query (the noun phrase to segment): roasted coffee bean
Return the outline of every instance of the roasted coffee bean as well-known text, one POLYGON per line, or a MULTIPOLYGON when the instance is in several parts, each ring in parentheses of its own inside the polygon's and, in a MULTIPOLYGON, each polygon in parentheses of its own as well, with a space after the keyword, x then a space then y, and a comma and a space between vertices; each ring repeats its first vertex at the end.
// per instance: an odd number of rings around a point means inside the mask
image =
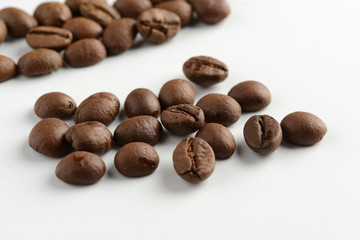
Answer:
POLYGON ((195 100, 196 95, 195 91, 193 87, 188 81, 180 79, 176 79, 168 81, 164 84, 160 90, 159 95, 159 100, 163 109, 166 109, 171 106, 181 104, 193 104, 195 100))
POLYGON ((148 115, 152 116, 156 118, 160 115, 161 111, 161 106, 159 101, 157 97, 153 92, 148 89, 143 88, 139 88, 134 90, 133 90, 127 97, 125 101, 124 106, 126 114, 129 118, 142 115, 148 115))
POLYGON ((29 137, 28 142, 31 148, 40 153, 52 157, 60 157, 64 156, 70 152, 70 144, 66 141, 64 136, 69 127, 65 122, 57 118, 46 118, 37 123, 33 128, 30 133, 29 137))
POLYGON ((152 7, 152 4, 150 0, 117 0, 113 5, 115 9, 119 12, 122 17, 126 17, 130 18, 137 19, 140 13, 152 7))
POLYGON ((229 91, 228 95, 236 100, 241 106, 243 112, 251 112, 260 110, 266 107, 270 104, 271 100, 271 94, 267 87, 261 83, 257 81, 245 81, 236 85, 229 91))
POLYGON ((74 114, 74 119, 75 123, 79 123, 87 121, 97 121, 102 123, 108 126, 116 117, 119 114, 120 102, 114 94, 106 92, 100 92, 94 94, 90 96, 82 102, 76 110, 74 114))
POLYGON ((100 157, 95 154, 83 151, 77 151, 79 152, 74 152, 68 155, 60 161, 56 168, 55 172, 57 177, 61 180, 69 184, 80 185, 86 185, 93 184, 99 181, 104 175, 106 171, 106 167, 104 161, 100 157))
POLYGON ((94 153, 101 154, 107 152, 112 149, 113 143, 113 138, 112 134, 107 127, 103 124, 99 122, 95 121, 89 121, 87 122, 83 122, 75 125, 69 128, 65 134, 65 138, 72 146, 76 151, 86 151, 94 153))
POLYGON ((79 10, 80 8, 80 14, 85 17, 89 18, 95 21, 101 25, 102 27, 106 27, 108 25, 114 20, 116 20, 120 18, 120 14, 116 11, 116 9, 109 5, 105 2, 97 2, 89 1, 81 4, 79 10))
POLYGON ((236 147, 236 144, 235 139, 233 135, 227 128, 220 124, 216 123, 208 123, 199 130, 195 136, 204 140, 211 146, 214 152, 217 159, 227 159, 231 157, 235 151, 236 147))
POLYGON ((129 18, 121 18, 109 24, 104 31, 102 41, 107 50, 108 54, 113 54, 111 55, 119 54, 125 51, 130 48, 133 44, 137 34, 136 23, 135 19, 129 18))
POLYGON ((51 92, 43 95, 37 100, 34 106, 34 113, 41 118, 65 118, 69 117, 73 115, 77 106, 74 100, 69 96, 63 93, 59 92, 51 92))
POLYGON ((0 55, 0 83, 10 79, 15 76, 16 72, 16 65, 14 61, 6 56, 0 55))
POLYGON ((0 44, 6 39, 7 35, 7 28, 5 23, 1 18, 0 21, 0 44))
POLYGON ((201 128, 204 124, 205 119, 203 111, 198 107, 193 105, 187 104, 181 104, 179 105, 172 106, 165 110, 161 114, 161 121, 165 128, 171 132, 178 135, 187 135, 193 133, 201 128))
POLYGON ((327 127, 325 123, 318 117, 313 114, 306 112, 302 112, 294 112, 286 116, 281 122, 281 126, 283 133, 284 139, 290 143, 303 146, 309 146, 317 143, 322 140, 325 135, 327 131, 327 127))
POLYGON ((30 28, 37 26, 38 24, 35 18, 34 18, 27 13, 17 8, 5 8, 0 11, 0 19, 2 19, 5 23, 7 27, 8 33, 11 37, 22 37, 26 35, 30 28))
POLYGON ((192 8, 190 4, 185 1, 166 1, 158 4, 154 7, 164 9, 172 12, 176 14, 180 17, 182 25, 182 26, 186 25, 190 23, 192 19, 192 8))
POLYGON ((101 35, 103 31, 102 27, 96 22, 90 19, 83 17, 77 17, 69 20, 63 25, 63 28, 68 30, 72 32, 74 40, 77 40, 87 38, 99 38, 101 35))
POLYGON ((103 44, 99 40, 87 38, 88 39, 82 39, 73 43, 66 49, 64 53, 64 57, 67 63, 72 67, 85 67, 97 64, 106 58, 106 50, 103 44))
POLYGON ((163 131, 162 127, 159 121, 155 118, 151 116, 137 116, 124 121, 120 124, 119 124, 114 133, 114 140, 117 145, 123 146, 131 142, 143 142, 147 143, 151 145, 156 145, 160 139, 163 131))
POLYGON ((175 170, 180 177, 187 181, 191 183, 198 183, 203 181, 207 179, 213 172, 215 168, 215 156, 213 151, 211 147, 207 142, 202 139, 198 138, 186 138, 179 143, 173 153, 173 161, 175 170))
POLYGON ((154 148, 150 145, 146 143, 140 142, 134 142, 126 145, 118 150, 114 160, 115 166, 119 172, 128 177, 140 177, 148 175, 154 172, 158 166, 159 162, 159 157, 157 153, 154 148))
POLYGON ((243 131, 245 141, 250 148, 255 152, 263 155, 267 155, 273 152, 278 148, 281 143, 282 139, 282 131, 280 125, 273 117, 266 115, 255 115, 250 118, 245 124, 243 131))
POLYGON ((72 18, 72 14, 70 8, 66 5, 62 3, 58 2, 46 2, 41 4, 35 9, 34 16, 40 25, 48 26, 61 27, 68 20, 72 18))
POLYGON ((151 8, 142 12, 139 16, 137 20, 137 28, 139 32, 142 36, 144 38, 148 41, 156 43, 162 43, 170 40, 180 31, 181 27, 181 18, 174 13, 167 10, 155 8, 151 8))
POLYGON ((239 104, 232 98, 226 95, 213 93, 206 95, 200 99, 196 105, 201 108, 204 112, 205 116, 205 121, 209 123, 219 123, 225 126, 229 126, 238 121, 241 115, 241 108, 239 104))
POLYGON ((60 51, 64 49, 71 44, 73 38, 72 33, 68 30, 56 27, 43 26, 39 26, 30 29, 26 36, 26 40, 29 46, 35 49, 40 48, 46 48, 60 51))
POLYGON ((192 4, 193 8, 196 12, 199 19, 206 23, 210 24, 214 24, 219 22, 225 19, 230 13, 230 7, 226 0, 191 0, 190 3, 192 4))
POLYGON ((79 9, 81 4, 85 2, 90 2, 101 3, 105 3, 108 1, 106 0, 66 0, 65 3, 71 10, 74 17, 80 15, 80 11, 79 9))
POLYGON ((202 56, 193 57, 186 61, 183 66, 183 71, 187 78, 193 82, 201 86, 206 87, 214 85, 219 83, 223 81, 227 78, 228 74, 228 67, 222 62, 214 58, 210 57, 202 56))
POLYGON ((18 64, 19 71, 26 76, 35 76, 47 74, 52 72, 56 70, 62 66, 62 59, 59 53, 53 50, 47 49, 36 49, 24 55, 19 59, 18 64))

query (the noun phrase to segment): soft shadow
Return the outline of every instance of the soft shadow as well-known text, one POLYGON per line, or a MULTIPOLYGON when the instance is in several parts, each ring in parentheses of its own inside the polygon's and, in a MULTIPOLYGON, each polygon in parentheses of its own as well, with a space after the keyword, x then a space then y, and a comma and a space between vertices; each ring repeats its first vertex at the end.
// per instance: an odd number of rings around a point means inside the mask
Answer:
POLYGON ((200 187, 202 183, 197 184, 193 184, 189 183, 184 180, 177 174, 173 168, 169 167, 163 169, 162 174, 162 181, 166 189, 172 192, 186 192, 194 190, 200 187))
POLYGON ((237 147, 236 152, 237 155, 241 157, 239 158, 241 162, 247 164, 245 165, 250 165, 259 164, 264 162, 268 159, 268 155, 261 155, 254 152, 244 144, 240 145, 240 143, 237 147), (246 148, 248 149, 245 149, 246 148))
POLYGON ((132 178, 130 178, 125 176, 119 172, 116 168, 114 164, 108 169, 107 174, 107 175, 110 179, 119 180, 128 180, 132 178))
POLYGON ((167 143, 168 139, 169 141, 170 133, 166 130, 164 128, 160 139, 158 143, 157 144, 161 145, 165 143, 167 143))
POLYGON ((282 147, 289 149, 297 149, 308 148, 312 146, 301 146, 292 144, 284 140, 283 140, 281 144, 281 148, 282 147))
POLYGON ((49 184, 53 187, 51 188, 55 188, 58 190, 67 190, 72 189, 77 190, 82 189, 86 189, 94 185, 95 184, 99 184, 102 180, 101 178, 97 183, 86 185, 75 185, 66 183, 61 180, 62 179, 57 178, 56 174, 54 173, 50 175, 49 184))
POLYGON ((119 113, 119 117, 118 117, 121 122, 126 120, 129 118, 127 116, 124 108, 122 108, 119 113))

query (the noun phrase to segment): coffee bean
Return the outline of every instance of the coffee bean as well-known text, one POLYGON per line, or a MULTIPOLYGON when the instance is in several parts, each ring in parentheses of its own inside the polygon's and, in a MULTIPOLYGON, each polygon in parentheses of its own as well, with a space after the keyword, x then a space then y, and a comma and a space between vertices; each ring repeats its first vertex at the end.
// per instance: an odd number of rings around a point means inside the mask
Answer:
POLYGON ((69 20, 63 25, 63 28, 68 30, 72 32, 74 40, 77 40, 87 38, 99 38, 101 35, 103 31, 102 27, 96 22, 90 19, 83 17, 77 17, 69 20))
POLYGON ((150 145, 146 143, 140 142, 134 142, 126 145, 118 150, 114 160, 115 166, 119 172, 128 177, 140 177, 148 175, 154 172, 158 166, 159 162, 159 157, 157 153, 154 148, 150 145))
POLYGON ((107 3, 107 0, 66 0, 65 3, 71 10, 74 17, 80 15, 80 11, 79 9, 81 4, 87 2, 103 3, 107 3))
POLYGON ((290 143, 303 146, 309 146, 317 143, 322 140, 325 135, 327 131, 327 127, 325 123, 318 117, 313 114, 306 112, 302 112, 294 112, 286 116, 281 122, 281 126, 283 133, 284 139, 290 143))
POLYGON ((65 138, 72 146, 76 151, 86 151, 94 153, 101 154, 107 152, 112 149, 113 143, 113 138, 112 134, 107 127, 103 124, 99 122, 95 121, 89 121, 87 122, 79 123, 69 128, 65 134, 65 138))
POLYGON ((190 4, 185 1, 166 1, 158 4, 154 7, 167 10, 176 14, 180 17, 182 25, 182 26, 186 25, 190 23, 192 19, 192 8, 190 4))
POLYGON ((82 39, 73 43, 66 49, 64 53, 64 57, 67 63, 72 67, 85 67, 97 64, 106 58, 106 50, 104 46, 100 41, 96 39, 92 39, 88 38, 89 39, 82 39))
POLYGON ((266 115, 255 115, 250 118, 245 124, 243 131, 245 141, 250 148, 255 152, 263 155, 267 155, 273 152, 278 148, 281 143, 282 139, 282 131, 280 125, 273 117, 266 115))
POLYGON ((181 104, 193 104, 195 100, 196 95, 195 91, 193 87, 188 81, 180 79, 175 79, 165 83, 160 90, 159 95, 159 100, 163 109, 166 109, 171 106, 181 104))
POLYGON ((136 23, 135 19, 129 18, 121 18, 109 24, 104 31, 102 41, 107 50, 108 54, 113 54, 111 55, 119 54, 125 51, 130 48, 133 44, 137 34, 136 23))
POLYGON ((142 12, 139 16, 137 20, 137 28, 139 32, 142 36, 144 38, 148 41, 156 43, 162 43, 170 40, 180 31, 181 27, 181 19, 174 13, 167 10, 155 8, 151 8, 142 12))
POLYGON ((56 70, 62 66, 62 59, 59 53, 53 50, 47 49, 36 49, 24 55, 19 59, 18 64, 19 71, 26 76, 35 76, 47 74, 52 72, 56 70))
POLYGON ((225 19, 230 13, 230 7, 226 0, 191 0, 190 3, 192 4, 193 8, 196 12, 199 19, 206 23, 210 24, 214 24, 219 22, 225 19))
POLYGON ((93 184, 99 181, 104 175, 106 171, 106 167, 104 161, 98 156, 92 153, 87 152, 83 151, 75 152, 68 155, 60 161, 56 168, 55 172, 57 177, 61 180, 69 184, 80 185, 86 185, 93 184))
POLYGON ((148 115, 152 116, 156 118, 160 115, 161 111, 161 108, 160 103, 157 97, 153 92, 148 89, 143 88, 139 88, 134 90, 127 96, 127 97, 125 101, 124 106, 126 114, 129 118, 142 115, 148 115))
POLYGON ((210 57, 202 56, 193 57, 186 61, 183 66, 183 71, 187 78, 193 82, 201 86, 206 87, 214 85, 219 83, 223 81, 227 78, 228 74, 228 67, 222 62, 214 58, 210 57))
POLYGON ((120 18, 120 14, 116 11, 116 9, 109 5, 105 2, 98 2, 88 1, 81 4, 79 10, 80 8, 80 14, 84 17, 90 18, 98 23, 103 27, 105 27, 110 24, 113 20, 116 20, 120 18))
POLYGON ((29 46, 35 49, 40 48, 46 48, 55 50, 59 51, 64 49, 71 44, 73 37, 71 32, 65 29, 60 28, 56 27, 40 26, 39 27, 35 27, 30 29, 26 36, 26 40, 29 46))
POLYGON ((206 95, 200 99, 196 105, 201 108, 204 112, 205 116, 205 121, 209 123, 219 123, 225 126, 229 126, 238 121, 241 115, 241 108, 239 104, 232 98, 226 95, 213 93, 206 95))
POLYGON ((214 152, 217 159, 227 159, 231 157, 235 151, 236 147, 236 144, 235 139, 233 135, 227 128, 220 124, 216 123, 208 123, 199 130, 195 136, 204 140, 211 146, 214 152))
POLYGON ((72 14, 70 8, 66 5, 62 3, 58 2, 46 2, 41 4, 35 9, 34 16, 37 21, 38 21, 39 25, 49 26, 60 27, 68 20, 72 18, 72 14))
POLYGON ((113 5, 115 9, 119 12, 122 17, 126 17, 130 18, 137 19, 140 13, 152 7, 152 4, 150 0, 117 0, 113 5))
POLYGON ((266 107, 270 104, 271 100, 271 94, 267 87, 261 83, 257 81, 245 81, 236 85, 229 91, 228 95, 236 100, 241 106, 243 112, 251 112, 260 110, 266 107))
POLYGON ((215 156, 213 151, 211 147, 207 142, 202 139, 198 138, 186 138, 179 143, 173 153, 173 161, 175 170, 180 177, 187 181, 191 183, 198 183, 203 181, 207 179, 213 172, 215 168, 215 156))
POLYGON ((159 121, 155 118, 151 116, 137 116, 124 121, 120 124, 119 124, 114 133, 114 140, 118 146, 123 146, 131 142, 143 142, 147 143, 151 145, 156 145, 160 139, 163 131, 162 127, 159 121))
POLYGON ((178 135, 187 135, 193 133, 201 128, 204 124, 205 119, 203 111, 198 107, 193 105, 187 104, 182 104, 178 105, 172 106, 166 110, 162 112, 161 117, 161 121, 165 128, 171 132, 178 135))
POLYGON ((82 102, 76 110, 74 114, 74 119, 75 123, 79 123, 89 121, 97 121, 102 123, 108 126, 116 117, 119 114, 120 102, 114 94, 106 92, 100 92, 94 94, 90 96, 82 102))
POLYGON ((5 23, 7 27, 8 33, 11 37, 22 37, 26 35, 30 28, 37 26, 38 24, 35 18, 34 18, 27 13, 17 8, 5 8, 0 11, 0 19, 2 19, 5 23))
POLYGON ((72 116, 77 106, 74 100, 69 96, 63 93, 59 92, 51 92, 41 96, 36 102, 34 106, 34 113, 41 118, 66 118, 72 116))
POLYGON ((0 21, 0 44, 6 39, 7 35, 7 28, 5 23, 1 18, 0 21))
POLYGON ((15 76, 16 72, 16 65, 14 61, 6 56, 0 55, 0 83, 10 79, 15 76))
POLYGON ((30 133, 28 141, 30 147, 36 151, 42 154, 52 157, 59 157, 64 156, 69 153, 70 149, 70 145, 66 141, 64 136, 69 127, 65 122, 59 119, 55 118, 46 118, 37 123, 33 128, 30 133))

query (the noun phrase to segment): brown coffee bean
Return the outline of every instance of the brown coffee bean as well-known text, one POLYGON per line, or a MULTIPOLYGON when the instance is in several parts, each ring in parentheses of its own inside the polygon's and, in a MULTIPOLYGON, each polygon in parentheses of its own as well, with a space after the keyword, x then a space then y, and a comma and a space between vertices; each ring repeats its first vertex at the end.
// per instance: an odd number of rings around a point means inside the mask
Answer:
POLYGON ((89 1, 81 4, 79 10, 80 8, 80 14, 84 17, 90 18, 98 23, 103 27, 105 27, 110 24, 113 20, 116 20, 120 18, 120 14, 116 11, 116 9, 111 6, 106 2, 97 2, 89 1))
POLYGON ((36 49, 24 55, 19 59, 18 64, 19 71, 26 76, 35 76, 47 74, 52 72, 58 69, 62 66, 62 59, 59 53, 53 50, 47 49, 36 49))
POLYGON ((171 132, 178 135, 187 135, 193 133, 201 128, 204 124, 205 119, 203 111, 198 107, 193 105, 187 104, 181 104, 179 105, 172 106, 165 110, 161 114, 161 121, 165 128, 171 132))
POLYGON ((139 16, 137 20, 137 28, 139 32, 142 36, 144 38, 148 41, 156 43, 162 43, 170 40, 180 31, 181 27, 181 19, 174 13, 167 10, 155 8, 151 8, 142 12, 139 16))
POLYGON ((222 62, 214 58, 210 57, 202 56, 193 57, 186 61, 183 66, 183 71, 187 78, 193 82, 201 86, 206 87, 214 85, 219 83, 223 81, 227 78, 228 74, 228 67, 222 62))
POLYGON ((146 143, 140 142, 134 142, 126 145, 118 150, 114 160, 115 166, 119 172, 128 177, 140 177, 148 175, 154 172, 158 166, 159 162, 159 157, 157 153, 154 148, 150 145, 146 143))
POLYGON ((68 20, 72 18, 72 14, 70 8, 66 5, 62 3, 58 2, 46 2, 41 4, 35 9, 34 16, 37 21, 38 21, 39 25, 49 26, 60 27, 68 20))
POLYGON ((116 55, 121 53, 125 51, 130 48, 133 44, 137 34, 136 23, 135 19, 129 18, 121 18, 109 24, 104 31, 102 41, 107 50, 108 54, 116 55))
POLYGON ((196 95, 195 91, 193 87, 188 81, 180 79, 176 79, 168 81, 164 84, 160 90, 159 95, 159 100, 163 109, 166 109, 171 106, 181 104, 193 104, 195 100, 196 95))
POLYGON ((235 151, 236 147, 236 144, 235 139, 233 135, 227 128, 220 124, 216 123, 208 123, 199 130, 195 136, 204 140, 211 146, 214 152, 217 159, 227 159, 231 157, 235 151))
POLYGON ((119 124, 114 133, 114 140, 118 146, 123 146, 131 142, 143 142, 147 143, 151 145, 156 145, 160 139, 163 131, 162 127, 159 121, 155 118, 151 116, 137 116, 124 121, 120 124, 119 124))
POLYGON ((137 19, 140 13, 150 8, 152 8, 152 4, 150 0, 116 0, 113 6, 119 12, 122 17, 126 17, 130 18, 137 19))
POLYGON ((103 124, 99 122, 95 121, 89 121, 87 122, 83 122, 75 125, 69 128, 65 134, 65 138, 72 146, 76 151, 86 151, 94 153, 101 154, 107 152, 112 149, 113 143, 113 138, 112 134, 107 127, 103 124))
POLYGON ((65 3, 71 10, 74 17, 80 15, 80 11, 79 9, 81 4, 87 2, 103 3, 107 3, 107 0, 66 0, 65 3))
POLYGON ((173 161, 175 170, 180 177, 187 181, 191 183, 198 183, 203 181, 207 179, 213 172, 215 168, 215 156, 213 151, 211 147, 207 142, 202 139, 198 138, 186 138, 179 143, 173 153, 173 161))
POLYGON ((271 100, 271 94, 267 87, 261 83, 257 81, 245 81, 236 85, 229 91, 228 95, 236 100, 241 106, 243 112, 251 112, 260 110, 266 107, 270 104, 271 100))
POLYGON ((86 185, 93 184, 99 181, 104 175, 106 171, 106 167, 104 161, 100 157, 95 154, 83 151, 75 152, 68 155, 60 161, 56 168, 55 172, 57 177, 61 180, 69 184, 80 185, 86 185))
POLYGON ((148 89, 143 88, 139 88, 134 90, 133 90, 127 97, 125 101, 124 106, 126 114, 129 118, 142 115, 148 115, 152 116, 156 118, 160 115, 161 111, 161 106, 159 101, 157 97, 153 92, 148 89))
POLYGON ((34 18, 27 13, 17 8, 13 8, 9 7, 11 8, 5 8, 0 11, 0 19, 2 19, 5 23, 7 27, 8 33, 11 37, 22 37, 26 35, 30 28, 37 26, 38 24, 35 18, 34 18))
POLYGON ((190 2, 192 5, 197 14, 198 18, 204 22, 210 24, 214 24, 219 22, 225 19, 230 13, 230 7, 226 0, 191 0, 190 2))
POLYGON ((92 39, 88 38, 89 39, 82 39, 73 43, 66 49, 64 53, 64 57, 67 63, 72 67, 85 67, 97 64, 106 58, 106 50, 104 46, 100 41, 96 39, 92 39))
POLYGON ((294 112, 286 116, 281 122, 281 126, 283 133, 284 139, 290 143, 303 146, 309 146, 317 143, 322 140, 325 135, 327 131, 327 127, 325 123, 318 117, 313 114, 306 112, 302 112, 294 112))
POLYGON ((26 36, 26 40, 29 46, 35 49, 40 48, 46 48, 55 50, 59 51, 64 49, 71 44, 73 37, 71 32, 65 29, 59 28, 57 27, 39 26, 30 29, 26 36))
POLYGON ((63 25, 63 28, 68 30, 72 32, 74 40, 77 40, 87 38, 99 38, 101 35, 103 31, 102 27, 96 22, 90 19, 83 17, 77 17, 69 20, 63 25))
POLYGON ((64 136, 69 127, 65 122, 57 118, 46 118, 37 123, 33 128, 30 133, 28 140, 29 146, 39 153, 52 157, 59 157, 64 156, 69 153, 70 149, 70 145, 66 141, 64 136))
POLYGON ((72 116, 77 106, 74 100, 69 96, 63 93, 59 92, 51 92, 43 95, 37 100, 34 106, 34 113, 41 118, 66 118, 72 116))
POLYGON ((190 4, 185 1, 166 1, 158 4, 154 7, 164 9, 172 12, 176 14, 180 17, 182 25, 182 26, 186 25, 190 23, 192 19, 192 8, 190 4))
POLYGON ((0 44, 6 39, 7 35, 7 28, 5 23, 1 18, 0 21, 0 44))
POLYGON ((16 65, 14 61, 6 56, 0 55, 0 83, 10 79, 15 76, 16 72, 16 65))
POLYGON ((75 123, 79 123, 89 121, 97 121, 102 123, 108 126, 116 117, 119 114, 120 102, 114 94, 106 92, 100 92, 94 94, 90 96, 82 102, 76 110, 74 114, 74 119, 75 123))
POLYGON ((238 121, 241 115, 241 108, 239 104, 232 98, 226 95, 213 93, 206 95, 200 99, 196 105, 201 108, 204 112, 205 116, 205 121, 209 123, 219 123, 225 126, 229 126, 238 121))

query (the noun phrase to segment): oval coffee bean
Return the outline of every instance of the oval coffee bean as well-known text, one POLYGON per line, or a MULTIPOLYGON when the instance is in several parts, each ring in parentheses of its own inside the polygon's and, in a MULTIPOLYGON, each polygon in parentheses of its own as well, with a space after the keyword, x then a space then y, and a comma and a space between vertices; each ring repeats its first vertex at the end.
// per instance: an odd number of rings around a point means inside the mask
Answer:
POLYGON ((34 16, 37 21, 38 21, 39 25, 49 26, 60 27, 68 20, 72 18, 72 14, 70 8, 66 5, 62 3, 58 2, 46 2, 41 4, 35 9, 34 16))
POLYGON ((239 104, 232 98, 226 95, 213 93, 206 95, 200 99, 196 105, 201 108, 204 112, 205 116, 205 121, 209 123, 213 122, 215 123, 219 123, 225 126, 229 126, 238 121, 241 115, 241 108, 239 104))
POLYGON ((146 143, 140 142, 134 142, 126 145, 118 150, 114 160, 115 166, 118 171, 124 175, 128 177, 140 177, 148 175, 154 172, 158 166, 159 162, 159 157, 157 153, 154 148, 150 145, 146 143))
POLYGON ((98 23, 103 27, 105 27, 110 24, 113 20, 116 20, 120 18, 120 14, 116 11, 116 9, 109 5, 108 4, 107 2, 88 1, 81 4, 79 10, 80 10, 80 14, 84 17, 90 18, 98 23))
POLYGON ((171 106, 181 104, 193 104, 195 100, 196 95, 195 91, 193 87, 188 81, 180 79, 176 79, 168 81, 164 84, 160 90, 159 95, 159 100, 163 109, 166 109, 171 106))
POLYGON ((204 140, 211 146, 214 152, 217 159, 227 159, 231 157, 235 151, 236 147, 236 144, 235 139, 233 135, 227 128, 220 124, 216 123, 208 123, 199 130, 195 136, 204 140))
POLYGON ((193 105, 187 104, 181 104, 179 105, 172 106, 165 110, 161 114, 161 121, 165 128, 171 132, 178 135, 187 135, 193 133, 201 128, 204 124, 205 119, 203 111, 198 107, 193 105))
POLYGON ((137 19, 140 13, 150 8, 152 8, 152 4, 150 0, 116 0, 113 6, 119 12, 122 17, 126 17, 130 18, 137 19))
POLYGON ((19 59, 18 64, 19 71, 26 76, 35 76, 47 74, 52 72, 58 69, 62 66, 62 59, 59 53, 53 50, 47 49, 36 49, 24 55, 19 59))
POLYGON ((10 79, 15 76, 16 72, 16 65, 14 61, 6 56, 0 55, 0 83, 10 79))
POLYGON ((315 144, 322 140, 325 135, 327 131, 327 127, 325 123, 318 117, 313 114, 306 112, 293 112, 285 117, 281 122, 281 126, 283 133, 284 139, 290 143, 303 146, 307 146, 315 144))
POLYGON ((83 17, 77 17, 69 20, 63 25, 63 28, 69 30, 73 35, 73 39, 76 40, 87 38, 99 38, 101 35, 103 31, 102 27, 96 22, 90 19, 83 17))
POLYGON ((1 18, 0 21, 0 44, 6 39, 7 35, 7 28, 5 23, 1 18))
POLYGON ((226 0, 191 0, 190 2, 192 5, 199 19, 206 23, 210 24, 214 24, 219 22, 225 19, 230 13, 230 7, 226 0))
POLYGON ((85 67, 97 64, 106 58, 106 50, 103 44, 99 40, 95 39, 82 39, 73 43, 66 49, 64 53, 64 57, 67 63, 72 67, 85 67))
POLYGON ((71 32, 65 29, 60 28, 56 27, 40 26, 39 27, 35 27, 29 30, 29 31, 26 36, 26 40, 29 46, 35 49, 40 48, 46 48, 60 51, 64 49, 71 44, 73 37, 71 32))
POLYGON ((8 33, 11 37, 22 37, 26 35, 30 28, 37 26, 38 24, 35 18, 34 18, 27 13, 17 8, 5 8, 0 11, 0 19, 2 19, 5 23, 7 27, 8 33))
POLYGON ((116 117, 119 114, 120 102, 119 100, 114 94, 106 92, 100 92, 94 94, 90 96, 81 103, 76 110, 74 114, 74 119, 75 123, 79 123, 89 121, 97 121, 102 123, 108 126, 116 117))
POLYGON ((55 118, 46 118, 37 123, 33 128, 30 133, 28 140, 29 146, 38 152, 51 157, 59 157, 64 156, 69 153, 70 149, 70 145, 66 141, 64 136, 69 127, 65 122, 59 119, 55 118))
POLYGON ((77 16, 80 15, 80 11, 79 9, 81 4, 85 2, 92 2, 105 3, 108 1, 106 0, 66 0, 65 3, 70 9, 72 12, 73 16, 77 16))
POLYGON ((41 118, 66 118, 72 116, 75 111, 77 105, 76 104, 74 100, 69 96, 63 93, 59 92, 51 92, 41 96, 36 102, 34 106, 34 113, 41 118))
POLYGON ((281 143, 282 139, 282 131, 279 123, 275 119, 270 116, 266 115, 255 115, 250 118, 245 124, 243 132, 245 141, 250 148, 255 152, 260 154, 265 155, 269 154, 273 152, 278 148, 281 143))
POLYGON ((151 116, 137 116, 126 120, 119 124, 114 133, 114 140, 118 146, 123 146, 131 142, 143 142, 147 143, 151 145, 156 145, 160 139, 163 131, 162 127, 159 121, 155 118, 151 116))
POLYGON ((166 1, 158 4, 154 7, 167 10, 176 14, 180 17, 182 25, 182 26, 186 25, 190 23, 192 19, 192 8, 190 4, 185 1, 166 1))
POLYGON ((251 112, 260 110, 266 107, 270 104, 271 100, 271 94, 267 87, 261 83, 257 81, 245 81, 236 85, 229 91, 228 95, 233 98, 239 103, 241 107, 243 112, 251 112))
POLYGON ((95 154, 83 151, 75 152, 68 155, 60 161, 56 168, 55 172, 57 177, 61 180, 69 184, 80 185, 86 185, 93 184, 99 181, 104 175, 106 171, 106 167, 104 161, 100 157, 95 154))
POLYGON ((170 40, 180 31, 181 27, 181 19, 174 13, 167 10, 155 8, 151 8, 142 12, 139 16, 137 20, 137 28, 139 32, 142 36, 144 38, 148 41, 156 43, 162 43, 170 40))
POLYGON ((186 138, 179 143, 173 153, 173 162, 176 173, 182 178, 187 181, 191 183, 198 183, 203 181, 207 179, 213 172, 215 168, 215 156, 213 151, 211 147, 207 142, 202 139, 198 138, 186 138))
POLYGON ((134 90, 133 90, 127 97, 125 101, 124 106, 126 114, 129 118, 142 115, 148 115, 152 116, 156 118, 160 115, 161 111, 161 106, 159 101, 157 97, 153 92, 148 89, 143 88, 139 88, 134 90))

